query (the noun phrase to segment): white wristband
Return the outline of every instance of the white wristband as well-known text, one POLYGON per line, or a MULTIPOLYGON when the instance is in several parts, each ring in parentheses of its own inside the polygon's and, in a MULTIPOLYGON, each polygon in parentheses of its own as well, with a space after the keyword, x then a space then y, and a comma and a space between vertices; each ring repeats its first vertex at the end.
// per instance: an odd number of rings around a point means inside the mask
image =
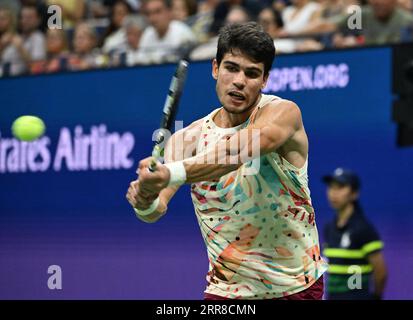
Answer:
POLYGON ((140 216, 146 216, 152 213, 156 210, 158 206, 160 201, 159 197, 158 196, 154 201, 150 206, 150 207, 144 210, 139 210, 141 209, 134 208, 136 214, 140 216))
POLYGON ((179 186, 185 183, 186 181, 187 175, 186 177, 186 172, 183 161, 175 161, 177 162, 173 162, 165 164, 165 166, 169 169, 170 173, 170 179, 168 185, 168 187, 173 186, 179 186))

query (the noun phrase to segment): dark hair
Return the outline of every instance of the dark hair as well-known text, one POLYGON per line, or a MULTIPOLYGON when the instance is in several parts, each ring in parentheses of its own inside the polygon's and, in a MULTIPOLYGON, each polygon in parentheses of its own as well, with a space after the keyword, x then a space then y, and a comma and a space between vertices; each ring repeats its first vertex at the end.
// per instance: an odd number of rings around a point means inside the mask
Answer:
POLYGON ((225 26, 220 30, 217 50, 216 59, 219 66, 225 54, 234 52, 232 50, 237 50, 246 55, 254 61, 258 63, 262 62, 264 65, 264 75, 267 75, 272 66, 275 55, 275 49, 273 39, 255 22, 241 23, 243 24, 236 23, 225 26))

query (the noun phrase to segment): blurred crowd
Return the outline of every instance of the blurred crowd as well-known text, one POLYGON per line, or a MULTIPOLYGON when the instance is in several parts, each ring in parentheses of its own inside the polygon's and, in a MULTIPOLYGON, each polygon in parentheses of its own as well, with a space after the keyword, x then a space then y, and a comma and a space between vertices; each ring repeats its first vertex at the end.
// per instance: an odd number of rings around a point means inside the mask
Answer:
POLYGON ((193 60, 211 59, 215 56, 219 30, 224 25, 237 22, 256 21, 272 36, 278 54, 354 46, 387 44, 413 41, 413 0, 212 0, 26 0, 0 0, 0 77, 101 68, 153 64, 173 62, 183 56, 188 56, 193 60))

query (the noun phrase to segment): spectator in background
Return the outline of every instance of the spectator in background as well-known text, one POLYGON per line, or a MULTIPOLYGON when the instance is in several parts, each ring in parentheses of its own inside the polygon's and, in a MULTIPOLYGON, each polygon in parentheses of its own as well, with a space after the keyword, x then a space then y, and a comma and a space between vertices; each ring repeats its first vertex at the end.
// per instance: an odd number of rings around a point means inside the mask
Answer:
POLYGON ((286 31, 291 33, 298 32, 303 29, 310 23, 316 20, 320 17, 321 13, 321 5, 315 2, 308 0, 293 0, 291 5, 289 6, 283 11, 282 16, 284 23, 284 27, 286 31))
POLYGON ((6 64, 9 63, 11 74, 20 74, 29 70, 30 65, 32 62, 45 59, 46 55, 45 48, 45 39, 43 34, 38 30, 41 20, 36 6, 32 5, 25 5, 21 8, 19 24, 21 32, 21 36, 15 33, 14 27, 11 27, 7 33, 2 37, 5 57, 2 59, 6 64))
POLYGON ((295 51, 296 47, 294 41, 289 39, 278 39, 278 36, 283 26, 282 18, 280 13, 272 7, 267 7, 262 10, 259 14, 258 19, 258 23, 263 27, 264 31, 268 33, 274 41, 275 48, 277 53, 290 53, 295 51))
POLYGON ((129 4, 134 12, 138 12, 140 10, 141 6, 141 0, 126 0, 129 4))
POLYGON ((220 1, 218 0, 205 0, 198 3, 198 7, 197 11, 196 20, 191 26, 191 30, 192 29, 199 43, 203 43, 207 42, 210 38, 210 31, 213 21, 216 8, 220 1))
POLYGON ((43 0, 20 0, 22 6, 34 6, 38 9, 37 10, 40 20, 40 22, 39 29, 45 34, 48 28, 47 24, 48 16, 48 9, 46 5, 43 0))
POLYGON ((318 0, 320 1, 316 1, 321 5, 321 17, 325 19, 326 19, 339 15, 346 14, 346 12, 347 8, 351 5, 360 5, 358 0, 318 0))
POLYGON ((93 68, 105 66, 105 58, 101 55, 100 50, 96 47, 97 43, 97 37, 95 29, 91 27, 88 23, 81 23, 76 26, 74 34, 73 43, 74 53, 70 57, 69 61, 69 65, 71 70, 85 70, 93 68))
POLYGON ((62 8, 63 21, 63 25, 66 30, 70 28, 74 28, 77 23, 81 22, 81 21, 85 15, 85 8, 86 10, 85 0, 46 0, 47 6, 53 5, 57 5, 62 8))
POLYGON ((171 5, 172 3, 172 19, 183 22, 190 27, 194 34, 197 39, 202 41, 199 34, 198 35, 199 28, 202 28, 202 26, 199 26, 200 21, 200 17, 197 13, 198 5, 196 0, 172 0, 171 5))
MULTIPOLYGON (((117 1, 118 0, 85 0, 89 3, 87 4, 88 10, 88 17, 93 18, 101 18, 108 17, 114 5, 117 1)), ((135 12, 139 11, 141 5, 141 1, 139 0, 126 0, 126 1, 133 12, 135 12)))
POLYGON ((220 2, 220 0, 203 0, 198 2, 198 13, 213 12, 215 12, 216 8, 220 2))
POLYGON ((12 13, 16 15, 20 12, 21 6, 21 1, 15 0, 0 0, 0 8, 7 9, 11 10, 12 13))
POLYGON ((336 42, 335 46, 363 45, 361 44, 372 45, 380 45, 400 42, 403 31, 411 26, 413 22, 413 14, 399 7, 396 0, 369 0, 369 4, 362 7, 362 12, 361 16, 362 26, 361 30, 350 30, 347 23, 349 18, 348 14, 339 15, 329 19, 320 19, 310 24, 303 30, 293 34, 300 35, 309 35, 314 34, 338 32, 346 36, 345 42, 336 42), (350 42, 351 37, 355 38, 350 42))
POLYGON ((184 22, 190 25, 190 21, 187 20, 194 16, 195 16, 197 12, 197 1, 195 0, 172 0, 172 16, 173 20, 176 20, 184 22))
POLYGON ((270 35, 273 39, 277 38, 278 34, 278 33, 283 26, 283 23, 282 18, 280 13, 272 7, 266 7, 260 11, 258 18, 258 23, 263 27, 264 31, 270 35))
POLYGON ((172 0, 172 13, 173 19, 184 22, 190 27, 196 38, 198 43, 204 43, 208 41, 210 37, 210 30, 213 20, 213 16, 217 5, 219 1, 217 0, 211 0, 203 1, 198 4, 196 0, 172 0))
POLYGON ((226 18, 225 25, 236 23, 245 23, 251 20, 247 10, 240 6, 236 6, 232 7, 228 14, 226 18))
POLYGON ((396 43, 400 42, 402 31, 413 24, 413 14, 399 7, 397 0, 370 0, 368 6, 363 7, 362 18, 364 28, 362 31, 365 38, 365 44, 377 44, 396 43))
POLYGON ((145 62, 145 58, 143 53, 140 49, 140 44, 142 35, 146 27, 146 23, 145 19, 141 16, 137 15, 131 15, 126 18, 124 23, 124 27, 126 34, 127 42, 127 46, 125 50, 114 55, 111 60, 111 65, 116 66, 132 66, 137 64, 141 64, 145 62))
POLYGON ((384 291, 387 274, 384 258, 382 253, 383 243, 374 227, 365 217, 359 201, 360 180, 354 172, 341 168, 337 168, 334 173, 323 177, 323 182, 327 183, 327 196, 331 206, 336 212, 336 217, 325 226, 324 236, 325 242, 323 255, 329 259, 327 292, 329 300, 360 300, 381 299, 384 291), (372 275, 374 285, 371 291, 369 283, 372 275), (356 278, 357 274, 361 278, 356 278))
MULTIPOLYGON (((343 16, 347 16, 349 7, 352 5, 359 5, 358 0, 325 0, 322 2, 320 2, 322 6, 322 12, 321 19, 330 19, 334 20, 336 16, 337 17, 343 16)), ((357 45, 357 36, 360 32, 349 31, 351 32, 345 32, 343 33, 339 32, 332 34, 327 34, 323 36, 325 42, 327 47, 332 47, 342 48, 357 45)))
POLYGON ((37 61, 31 64, 31 74, 50 73, 67 70, 67 62, 69 57, 68 46, 68 42, 66 32, 62 29, 48 29, 46 36, 46 45, 47 59, 42 61, 37 61))
POLYGON ((110 55, 114 54, 114 53, 126 50, 126 36, 125 31, 122 27, 125 19, 128 15, 132 13, 132 9, 128 2, 124 0, 117 0, 113 6, 111 12, 110 20, 110 24, 104 35, 103 52, 110 55))
POLYGON ((398 0, 398 5, 402 8, 410 12, 412 12, 413 8, 413 1, 411 0, 398 0))
POLYGON ((272 2, 272 6, 276 11, 281 12, 283 12, 284 9, 292 4, 291 1, 292 0, 275 0, 272 2))
POLYGON ((107 0, 86 0, 86 17, 89 19, 96 19, 105 18, 109 16, 110 14, 110 8, 107 4, 107 0))
MULTIPOLYGON (((282 19, 284 24, 283 31, 289 34, 296 34, 300 32, 306 28, 310 24, 320 19, 322 8, 318 3, 308 0, 292 0, 292 4, 283 10, 282 15, 282 19)), ((322 49, 322 45, 318 42, 314 40, 310 39, 294 39, 295 50, 300 51, 314 50, 318 50, 322 49)))
POLYGON ((150 26, 147 27, 142 36, 141 42, 141 46, 145 59, 145 63, 158 63, 175 61, 183 54, 191 48, 196 43, 196 39, 190 28, 184 23, 180 21, 172 20, 171 2, 167 0, 148 0, 143 3, 144 7, 144 12, 148 20, 150 26))
POLYGON ((27 64, 29 64, 34 61, 44 60, 46 57, 46 41, 44 35, 39 29, 41 22, 41 17, 37 7, 34 5, 26 5, 22 7, 20 15, 20 27, 22 34, 23 43, 23 47, 21 50, 23 54, 22 56, 27 64))
MULTIPOLYGON (((196 48, 192 51, 190 56, 192 60, 201 60, 212 59, 216 56, 216 52, 218 43, 218 36, 214 36, 206 43, 202 44, 196 48)), ((228 13, 224 25, 235 23, 245 23, 250 21, 250 17, 247 12, 243 7, 239 6, 233 6, 228 13)))
POLYGON ((213 36, 217 35, 220 29, 224 25, 227 16, 230 10, 234 6, 241 6, 247 11, 249 16, 250 16, 251 20, 256 20, 263 6, 258 1, 254 0, 224 0, 218 4, 215 10, 213 23, 212 23, 210 31, 213 36))
POLYGON ((18 75, 24 73, 26 70, 25 62, 22 56, 25 52, 22 52, 23 45, 23 41, 21 37, 16 34, 16 15, 10 8, 0 8, 0 76, 18 75))

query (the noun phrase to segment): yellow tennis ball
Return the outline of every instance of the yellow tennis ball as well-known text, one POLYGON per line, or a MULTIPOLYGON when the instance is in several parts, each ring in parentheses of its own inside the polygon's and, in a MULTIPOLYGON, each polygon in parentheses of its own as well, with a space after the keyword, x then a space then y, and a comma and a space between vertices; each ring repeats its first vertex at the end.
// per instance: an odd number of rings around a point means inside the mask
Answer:
POLYGON ((44 134, 45 130, 45 124, 40 118, 33 116, 25 115, 27 116, 22 116, 18 118, 13 122, 12 127, 12 132, 15 137, 20 140, 25 141, 32 141, 39 138, 44 134))

